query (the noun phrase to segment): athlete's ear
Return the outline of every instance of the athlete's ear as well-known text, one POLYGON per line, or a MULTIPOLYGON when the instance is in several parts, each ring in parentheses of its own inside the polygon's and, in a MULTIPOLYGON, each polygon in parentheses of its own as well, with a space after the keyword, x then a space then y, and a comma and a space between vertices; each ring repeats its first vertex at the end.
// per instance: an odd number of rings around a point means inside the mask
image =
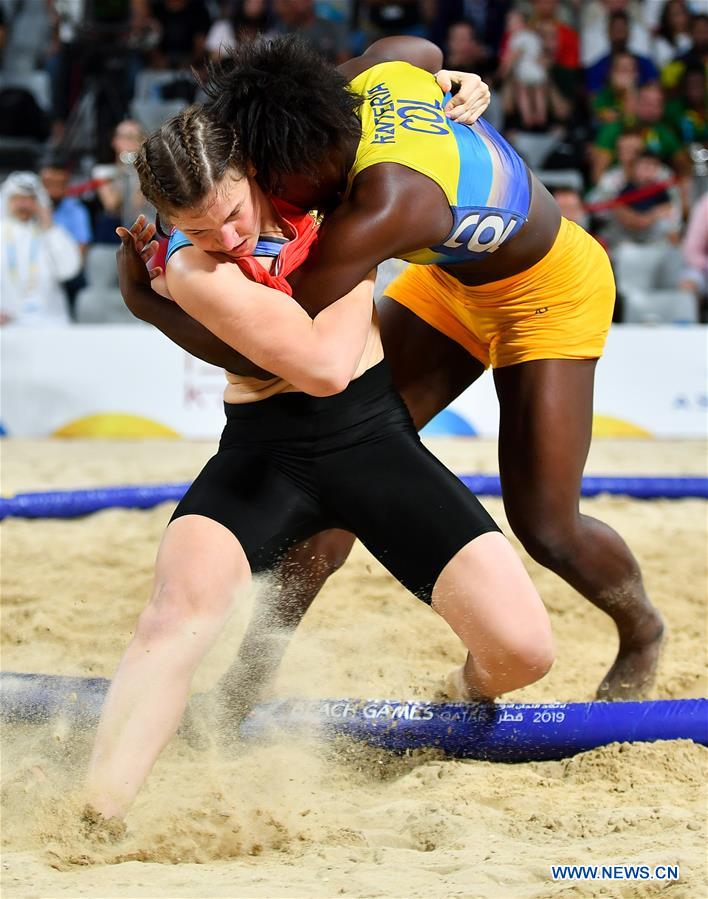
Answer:
POLYGON ((246 173, 249 178, 255 178, 257 171, 254 165, 250 162, 248 162, 246 168, 246 173))

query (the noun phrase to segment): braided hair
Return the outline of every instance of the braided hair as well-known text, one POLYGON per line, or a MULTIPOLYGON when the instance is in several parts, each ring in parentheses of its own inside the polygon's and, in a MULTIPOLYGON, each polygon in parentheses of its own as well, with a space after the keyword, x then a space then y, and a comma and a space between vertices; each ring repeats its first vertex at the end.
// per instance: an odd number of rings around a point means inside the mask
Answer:
POLYGON ((202 106, 194 105, 185 109, 147 137, 141 146, 135 162, 143 195, 161 213, 190 208, 198 210, 214 187, 225 175, 230 168, 242 173, 246 171, 247 164, 241 153, 241 146, 234 128, 219 122, 202 106))
POLYGON ((218 62, 210 65, 208 79, 201 85, 210 99, 209 109, 220 122, 233 125, 239 136, 244 157, 255 166, 257 180, 266 192, 277 193, 281 174, 302 174, 316 178, 319 167, 333 148, 350 139, 359 141, 362 126, 356 112, 364 100, 350 90, 345 78, 300 37, 289 35, 241 42, 218 62))

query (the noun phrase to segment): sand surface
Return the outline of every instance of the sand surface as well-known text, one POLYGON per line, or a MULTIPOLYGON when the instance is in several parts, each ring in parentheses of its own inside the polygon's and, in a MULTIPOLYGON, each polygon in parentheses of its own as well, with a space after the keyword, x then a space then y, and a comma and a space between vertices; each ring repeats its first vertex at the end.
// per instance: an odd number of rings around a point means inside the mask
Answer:
MULTIPOLYGON (((438 759, 433 754, 399 759, 369 750, 291 741, 233 751, 194 749, 177 737, 167 749, 128 818, 129 834, 121 844, 102 847, 87 844, 78 831, 74 788, 80 784, 89 745, 58 724, 47 728, 5 727, 3 744, 3 856, 1 878, 3 897, 271 897, 510 897, 706 896, 706 750, 689 742, 605 746, 567 761, 508 765, 438 759), (550 863, 680 864, 682 877, 677 884, 549 882, 550 863)), ((2 669, 110 677, 149 592, 155 551, 172 505, 144 512, 111 510, 77 521, 5 521, 2 526, 2 669)), ((272 693, 277 696, 434 697, 448 671, 463 660, 462 646, 430 609, 410 597, 359 545, 350 560, 321 593, 290 648, 272 693)), ((671 630, 654 695, 663 698, 706 696, 706 504, 696 500, 645 502, 603 497, 583 502, 583 509, 617 527, 639 557, 649 590, 671 630)), ((188 480, 214 450, 207 443, 3 441, 3 493, 45 488, 188 480)), ((588 700, 615 655, 615 638, 609 621, 562 582, 524 557, 553 618, 558 654, 556 665, 543 681, 508 698, 526 701, 588 700)), ((686 442, 597 441, 590 456, 589 473, 706 474, 706 445, 686 442)), ((429 441, 443 460, 460 472, 495 472, 495 445, 482 441, 429 441)), ((246 601, 197 675, 196 689, 208 689, 227 666, 250 612, 246 601)), ((507 530, 500 500, 484 504, 507 530)))

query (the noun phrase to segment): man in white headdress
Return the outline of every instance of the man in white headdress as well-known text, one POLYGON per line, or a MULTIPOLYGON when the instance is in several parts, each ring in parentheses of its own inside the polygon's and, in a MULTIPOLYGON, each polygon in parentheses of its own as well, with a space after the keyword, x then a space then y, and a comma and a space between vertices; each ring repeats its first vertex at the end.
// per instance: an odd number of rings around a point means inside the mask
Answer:
POLYGON ((30 172, 13 172, 0 187, 0 325, 34 325, 49 326, 69 324, 70 320, 66 297, 61 285, 78 274, 81 267, 81 257, 78 243, 65 229, 53 223, 51 204, 38 176, 30 172))

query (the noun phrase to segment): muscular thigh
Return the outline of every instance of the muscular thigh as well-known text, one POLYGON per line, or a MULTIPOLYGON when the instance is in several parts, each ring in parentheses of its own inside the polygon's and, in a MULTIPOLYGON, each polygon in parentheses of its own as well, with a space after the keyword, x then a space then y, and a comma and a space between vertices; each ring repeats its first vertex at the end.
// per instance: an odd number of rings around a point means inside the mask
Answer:
POLYGON ((433 328, 406 308, 385 295, 377 304, 384 351, 392 372, 394 384, 405 400, 417 428, 421 428, 483 373, 485 367, 460 345, 433 328))
POLYGON ((494 370, 495 382, 500 404, 499 460, 504 500, 510 522, 514 528, 534 525, 543 529, 551 519, 559 525, 569 526, 577 514, 582 474, 591 439, 594 375, 596 360, 551 360, 531 361, 494 370))

